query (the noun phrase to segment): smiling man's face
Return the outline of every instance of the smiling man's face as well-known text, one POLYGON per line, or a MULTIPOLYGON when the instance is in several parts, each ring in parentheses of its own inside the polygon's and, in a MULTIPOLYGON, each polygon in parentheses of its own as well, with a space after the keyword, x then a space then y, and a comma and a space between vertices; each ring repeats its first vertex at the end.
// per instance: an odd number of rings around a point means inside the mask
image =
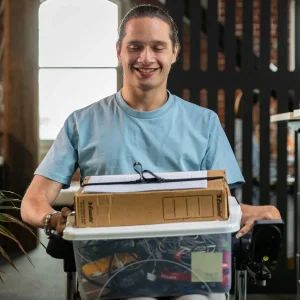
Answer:
POLYGON ((159 18, 146 18, 135 18, 130 20, 126 26, 126 33, 121 45, 117 45, 118 60, 123 64, 124 80, 124 88, 130 88, 139 89, 145 91, 158 88, 166 88, 167 80, 171 66, 176 60, 178 50, 178 46, 173 47, 170 37, 170 28, 168 24, 159 18))

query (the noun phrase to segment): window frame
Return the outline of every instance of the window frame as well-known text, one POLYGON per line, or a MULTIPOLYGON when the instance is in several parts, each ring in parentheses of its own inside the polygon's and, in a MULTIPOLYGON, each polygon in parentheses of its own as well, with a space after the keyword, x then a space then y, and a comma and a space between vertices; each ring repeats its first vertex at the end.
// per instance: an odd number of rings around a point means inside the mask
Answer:
MULTIPOLYGON (((123 80, 122 77, 122 67, 120 63, 115 67, 62 67, 42 67, 38 66, 38 73, 40 73, 40 70, 47 69, 77 69, 75 70, 82 69, 115 69, 117 74, 117 86, 116 88, 118 92, 122 87, 123 80)), ((41 140, 39 137, 38 153, 39 155, 38 159, 38 163, 40 163, 43 159, 51 147, 54 141, 55 140, 41 140)), ((126 12, 130 6, 131 7, 132 7, 131 0, 128 6, 123 4, 125 3, 121 0, 107 0, 117 5, 118 9, 118 27, 120 23, 122 19, 122 18, 125 14, 124 10, 126 9, 126 12)), ((40 0, 40 8, 42 4, 43 3, 49 0, 40 0)), ((40 98, 39 96, 39 100, 40 102, 40 98)), ((39 129, 40 131, 40 126, 39 129)))

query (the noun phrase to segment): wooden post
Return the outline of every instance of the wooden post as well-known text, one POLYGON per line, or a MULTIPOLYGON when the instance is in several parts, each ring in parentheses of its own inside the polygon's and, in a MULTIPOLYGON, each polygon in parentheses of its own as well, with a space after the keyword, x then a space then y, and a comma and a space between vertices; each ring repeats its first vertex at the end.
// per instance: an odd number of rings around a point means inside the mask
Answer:
MULTIPOLYGON (((4 183, 5 189, 16 192, 23 195, 32 178, 38 162, 38 143, 39 139, 38 134, 38 22, 39 0, 5 0, 4 17, 4 36, 5 40, 4 55, 4 174, 4 183)), ((35 248, 37 244, 37 240, 30 234, 16 226, 11 226, 10 228, 27 250, 35 248)))

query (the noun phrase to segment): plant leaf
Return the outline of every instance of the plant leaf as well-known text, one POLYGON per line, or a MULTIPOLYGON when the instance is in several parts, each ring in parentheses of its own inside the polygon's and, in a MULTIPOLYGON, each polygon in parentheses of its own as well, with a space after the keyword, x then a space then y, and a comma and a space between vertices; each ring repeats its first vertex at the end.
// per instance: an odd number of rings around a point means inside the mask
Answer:
POLYGON ((0 203, 9 202, 16 202, 21 203, 22 201, 23 200, 12 198, 0 198, 0 203))
POLYGON ((12 233, 6 228, 0 224, 0 234, 1 234, 11 239, 16 242, 19 248, 20 248, 27 258, 32 265, 34 268, 34 266, 30 258, 20 243, 13 234, 14 233, 12 233))
MULTIPOLYGON (((4 282, 1 276, 0 275, 0 279, 4 285, 4 282)), ((1 273, 6 274, 4 271, 0 270, 1 273)))
POLYGON ((15 206, 0 206, 0 209, 8 210, 12 210, 10 209, 15 210, 19 210, 21 209, 15 206))
POLYGON ((16 266, 15 266, 13 262, 3 248, 0 246, 0 250, 1 254, 5 257, 3 258, 6 258, 8 262, 9 262, 11 266, 19 272, 19 271, 16 266))
POLYGON ((14 233, 12 233, 6 228, 0 224, 0 233, 10 238, 15 239, 17 238, 12 234, 14 233))
POLYGON ((0 190, 0 195, 1 195, 5 198, 9 198, 5 195, 6 193, 9 194, 14 195, 18 197, 18 199, 23 199, 21 198, 23 197, 18 194, 10 191, 4 190, 0 190))
POLYGON ((33 230, 27 225, 23 222, 17 218, 11 215, 4 213, 0 213, 0 221, 5 222, 12 222, 16 223, 32 232, 34 234, 33 230))
POLYGON ((33 235, 37 238, 37 237, 33 230, 27 225, 26 224, 15 217, 5 213, 0 213, 0 223, 1 221, 4 222, 11 222, 16 223, 30 231, 33 235))
POLYGON ((15 223, 25 228, 31 232, 34 236, 34 237, 38 239, 39 243, 46 249, 46 246, 40 241, 38 237, 30 227, 25 223, 15 217, 5 213, 0 213, 0 222, 10 222, 15 223))
POLYGON ((0 213, 0 222, 13 222, 7 217, 6 217, 4 213, 0 213))
MULTIPOLYGON (((0 275, 0 279, 3 284, 4 284, 4 282, 1 276, 0 275)), ((4 271, 0 270, 0 273, 6 274, 4 271)))

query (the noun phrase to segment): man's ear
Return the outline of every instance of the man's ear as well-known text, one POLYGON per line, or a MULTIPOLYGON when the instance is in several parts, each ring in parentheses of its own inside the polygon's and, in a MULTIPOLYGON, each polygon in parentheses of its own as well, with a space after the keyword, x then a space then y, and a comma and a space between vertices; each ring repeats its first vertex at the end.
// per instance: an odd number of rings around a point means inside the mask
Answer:
POLYGON ((175 44, 173 52, 172 63, 172 64, 176 62, 179 50, 179 45, 177 44, 175 44))
POLYGON ((121 53, 120 55, 121 51, 121 48, 119 43, 117 41, 116 45, 116 49, 118 60, 121 64, 121 53))

